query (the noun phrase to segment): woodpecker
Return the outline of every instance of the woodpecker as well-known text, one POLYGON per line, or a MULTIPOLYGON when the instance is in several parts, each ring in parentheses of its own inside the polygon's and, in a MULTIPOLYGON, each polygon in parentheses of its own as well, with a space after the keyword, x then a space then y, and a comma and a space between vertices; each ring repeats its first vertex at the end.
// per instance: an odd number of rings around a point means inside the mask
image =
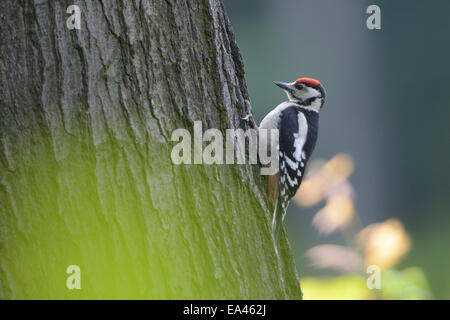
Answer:
POLYGON ((273 82, 279 87, 285 91, 289 100, 281 103, 264 117, 260 125, 260 129, 279 129, 278 154, 279 163, 278 172, 268 177, 269 198, 275 206, 272 223, 272 227, 275 244, 277 245, 281 228, 290 199, 294 196, 302 181, 307 163, 314 149, 318 135, 319 113, 325 103, 325 90, 318 80, 312 78, 302 77, 290 83, 280 82, 273 82))

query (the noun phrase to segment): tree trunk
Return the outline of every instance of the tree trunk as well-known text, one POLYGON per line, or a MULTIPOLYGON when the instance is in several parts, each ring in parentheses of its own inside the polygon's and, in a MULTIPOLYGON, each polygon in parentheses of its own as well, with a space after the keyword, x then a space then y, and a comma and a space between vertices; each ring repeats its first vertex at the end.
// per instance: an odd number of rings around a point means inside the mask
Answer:
POLYGON ((0 143, 0 298, 64 298, 223 299, 300 299, 301 293, 288 242, 283 235, 279 257, 275 253, 270 227, 272 209, 267 198, 265 181, 256 165, 174 165, 171 160, 171 132, 177 128, 192 129, 194 121, 201 120, 204 128, 246 128, 240 119, 248 112, 243 99, 248 99, 242 60, 221 0, 51 1, 0 1, 0 143), (76 3, 81 8, 81 30, 68 30, 66 7, 76 3), (79 266, 80 289, 72 288, 75 273, 67 269, 71 265, 79 266))

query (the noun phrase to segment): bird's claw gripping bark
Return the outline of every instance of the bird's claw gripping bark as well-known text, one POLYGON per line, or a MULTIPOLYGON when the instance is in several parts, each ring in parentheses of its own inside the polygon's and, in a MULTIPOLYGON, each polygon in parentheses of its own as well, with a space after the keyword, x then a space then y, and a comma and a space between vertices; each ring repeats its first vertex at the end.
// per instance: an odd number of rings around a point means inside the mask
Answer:
POLYGON ((244 102, 249 113, 244 117, 240 120, 247 122, 251 127, 256 128, 257 128, 256 122, 254 120, 253 116, 251 112, 251 105, 249 100, 245 99, 244 102))

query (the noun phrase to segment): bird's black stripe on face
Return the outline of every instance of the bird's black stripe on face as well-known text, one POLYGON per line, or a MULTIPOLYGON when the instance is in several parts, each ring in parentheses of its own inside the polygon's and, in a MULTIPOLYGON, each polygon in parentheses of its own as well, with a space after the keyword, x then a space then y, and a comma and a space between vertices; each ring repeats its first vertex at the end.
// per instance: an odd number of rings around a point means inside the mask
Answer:
POLYGON ((317 96, 311 97, 305 100, 300 97, 299 98, 296 94, 296 92, 294 89, 290 89, 289 92, 292 96, 293 97, 299 101, 299 104, 306 106, 308 106, 312 104, 316 99, 322 99, 322 107, 324 103, 326 94, 324 89, 322 85, 319 84, 319 85, 312 87, 310 88, 312 88, 319 91, 321 95, 317 96))
POLYGON ((323 86, 319 84, 319 85, 314 88, 318 90, 319 90, 321 94, 321 96, 323 99, 324 101, 326 97, 326 93, 325 90, 323 86))
POLYGON ((324 88, 323 86, 319 84, 319 85, 314 88, 318 90, 319 90, 319 91, 321 95, 322 101, 321 108, 323 107, 326 97, 326 93, 324 88))
POLYGON ((298 97, 295 93, 295 90, 291 89, 289 90, 291 91, 289 91, 292 96, 300 102, 300 104, 303 104, 304 103, 302 98, 298 97))
POLYGON ((313 97, 307 99, 301 102, 303 103, 300 104, 307 106, 311 105, 315 100, 319 98, 320 97, 315 97, 317 96, 313 97))

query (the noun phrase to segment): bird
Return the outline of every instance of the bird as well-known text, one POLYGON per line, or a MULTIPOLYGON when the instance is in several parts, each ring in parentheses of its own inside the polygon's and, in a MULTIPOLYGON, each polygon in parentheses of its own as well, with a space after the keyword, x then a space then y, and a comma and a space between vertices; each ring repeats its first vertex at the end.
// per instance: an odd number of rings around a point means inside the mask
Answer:
POLYGON ((326 94, 323 86, 317 79, 306 77, 301 77, 290 83, 274 81, 274 83, 286 93, 288 100, 283 102, 278 105, 264 117, 260 124, 259 129, 278 130, 278 145, 275 149, 278 153, 278 169, 275 174, 268 175, 268 190, 269 198, 275 207, 272 220, 272 233, 277 248, 281 228, 290 199, 295 195, 302 182, 307 163, 315 147, 318 136, 319 120, 319 112, 324 106, 326 94))

